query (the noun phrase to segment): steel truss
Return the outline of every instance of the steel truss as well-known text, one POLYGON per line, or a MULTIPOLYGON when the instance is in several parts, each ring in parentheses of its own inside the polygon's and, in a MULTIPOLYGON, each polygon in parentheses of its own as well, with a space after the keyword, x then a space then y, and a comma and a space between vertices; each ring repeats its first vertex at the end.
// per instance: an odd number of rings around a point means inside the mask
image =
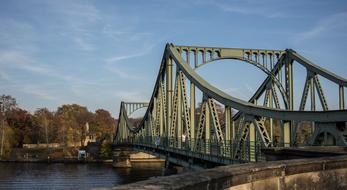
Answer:
MULTIPOLYGON (((327 133, 327 123, 334 129, 329 131, 337 139, 344 139, 345 131, 335 130, 336 126, 347 121, 347 110, 345 110, 344 90, 347 86, 347 80, 336 75, 314 64, 291 49, 278 50, 245 49, 212 47, 178 46, 167 43, 164 53, 152 95, 149 103, 121 103, 119 118, 115 142, 131 138, 141 138, 148 137, 153 144, 156 139, 167 139, 166 148, 177 148, 209 154, 217 153, 238 160, 257 161, 258 146, 263 147, 278 146, 274 142, 273 129, 275 120, 279 122, 283 134, 279 143, 288 147, 296 144, 296 134, 300 121, 309 121, 316 125, 316 132, 310 142, 314 143, 319 131, 327 133), (267 77, 248 101, 241 100, 225 93, 210 84, 197 74, 196 70, 207 64, 226 59, 238 60, 255 66, 265 73, 267 77), (330 110, 320 78, 325 78, 338 86, 339 110, 330 110), (303 91, 300 97, 294 97, 294 78, 293 67, 294 63, 302 66, 306 69, 307 73, 303 91), (146 113, 138 126, 133 126, 127 117, 141 107, 147 107, 146 113), (202 97, 201 107, 196 108, 196 90, 202 91, 202 97), (316 103, 316 93, 317 93, 322 110, 317 110, 316 103), (309 97, 311 102, 311 110, 304 110, 309 97), (300 102, 299 108, 295 111, 294 102, 297 98, 300 102), (223 111, 217 109, 218 105, 224 106, 223 111), (232 115, 232 110, 239 110, 236 114, 232 115)), ((346 140, 338 140, 339 145, 347 146, 346 140)))

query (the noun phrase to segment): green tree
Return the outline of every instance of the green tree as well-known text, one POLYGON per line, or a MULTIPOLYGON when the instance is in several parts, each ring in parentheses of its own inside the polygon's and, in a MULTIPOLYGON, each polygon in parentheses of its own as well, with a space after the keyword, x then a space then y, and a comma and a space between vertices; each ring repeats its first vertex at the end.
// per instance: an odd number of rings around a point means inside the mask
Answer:
POLYGON ((104 141, 104 144, 103 142, 100 149, 100 153, 99 153, 101 158, 106 159, 108 159, 112 157, 112 147, 110 143, 104 141))
POLYGON ((113 135, 115 131, 115 120, 107 110, 101 109, 97 109, 99 110, 96 110, 94 115, 93 120, 90 126, 90 132, 97 135, 99 141, 103 141, 106 140, 107 142, 111 142, 113 135))
POLYGON ((38 135, 37 136, 37 140, 41 142, 44 142, 48 144, 53 141, 54 135, 53 126, 54 116, 52 112, 51 112, 46 108, 41 108, 37 110, 36 110, 33 116, 33 121, 35 128, 37 128, 38 135))
POLYGON ((3 157, 7 158, 9 157, 11 152, 12 152, 13 148, 17 143, 15 137, 14 139, 15 134, 14 130, 5 123, 4 130, 4 139, 3 144, 4 142, 3 149, 3 157))
POLYGON ((58 132, 61 137, 61 143, 62 141, 65 145, 68 144, 72 144, 75 146, 76 141, 77 142, 83 142, 85 138, 85 124, 91 120, 92 120, 92 113, 89 112, 86 107, 81 106, 76 104, 71 104, 73 105, 64 105, 58 108, 58 109, 55 115, 56 119, 56 124, 60 125, 58 126, 58 132))
POLYGON ((6 119, 9 126, 10 127, 11 127, 14 132, 14 137, 16 141, 16 147, 22 147, 23 143, 32 143, 36 142, 36 138, 37 132, 35 128, 34 126, 33 128, 32 116, 30 113, 25 110, 19 108, 15 108, 6 112, 6 119))
POLYGON ((2 95, 0 98, 0 105, 1 111, 0 115, 1 125, 1 139, 0 156, 4 156, 8 154, 7 153, 11 152, 12 145, 11 142, 12 142, 14 138, 13 139, 14 134, 12 129, 8 127, 6 113, 10 111, 17 106, 15 98, 12 97, 8 95, 2 95))

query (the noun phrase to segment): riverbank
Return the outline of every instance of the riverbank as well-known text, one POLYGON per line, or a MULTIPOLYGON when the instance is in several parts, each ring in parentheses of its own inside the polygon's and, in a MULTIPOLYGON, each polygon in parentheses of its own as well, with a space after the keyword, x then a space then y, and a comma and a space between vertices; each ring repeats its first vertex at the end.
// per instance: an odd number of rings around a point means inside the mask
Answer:
POLYGON ((48 159, 44 160, 0 160, 0 162, 18 163, 111 163, 113 162, 112 159, 100 160, 84 160, 72 159, 68 158, 70 159, 65 159, 47 160, 48 159))
POLYGON ((112 163, 112 158, 107 158, 105 159, 98 156, 98 150, 90 153, 87 153, 86 157, 82 158, 83 159, 78 159, 78 155, 79 147, 73 147, 63 148, 57 147, 59 148, 14 148, 11 153, 5 157, 0 158, 0 162, 17 162, 17 163, 21 162, 28 163, 112 163))

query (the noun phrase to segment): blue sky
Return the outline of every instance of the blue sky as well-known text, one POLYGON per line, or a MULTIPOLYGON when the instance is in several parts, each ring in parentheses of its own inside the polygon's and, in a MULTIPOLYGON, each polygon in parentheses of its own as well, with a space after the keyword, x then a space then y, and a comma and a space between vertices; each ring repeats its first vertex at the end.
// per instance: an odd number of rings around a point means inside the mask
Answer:
MULTIPOLYGON (((342 0, 329 1, 319 0, 300 1, 268 0, 231 0, 227 1, 199 0, 185 1, 181 0, 169 1, 164 0, 90 1, 61 0, 53 1, 29 0, 25 1, 1 0, 0 8, 0 94, 10 94, 16 98, 20 107, 33 111, 41 107, 47 107, 53 111, 62 104, 75 103, 86 106, 92 111, 98 108, 103 108, 111 111, 113 116, 117 117, 120 101, 145 101, 150 98, 165 44, 169 42, 181 45, 192 45, 255 48, 276 49, 292 48, 317 64, 346 78, 347 64, 345 59, 347 46, 347 2, 342 0)), ((198 71, 209 81, 232 95, 246 99, 265 76, 251 66, 238 63, 228 67, 209 65, 198 71)))

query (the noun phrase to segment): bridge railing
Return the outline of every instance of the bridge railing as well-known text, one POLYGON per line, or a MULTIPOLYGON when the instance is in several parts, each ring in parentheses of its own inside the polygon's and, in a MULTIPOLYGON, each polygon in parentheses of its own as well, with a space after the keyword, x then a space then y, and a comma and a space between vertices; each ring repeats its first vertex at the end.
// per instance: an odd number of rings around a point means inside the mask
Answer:
MULTIPOLYGON (((189 139, 183 140, 180 138, 176 138, 145 136, 139 136, 137 137, 131 137, 120 139, 116 142, 116 145, 124 145, 124 144, 132 146, 135 145, 139 145, 143 147, 149 147, 164 150, 168 152, 173 151, 179 151, 183 153, 198 154, 218 157, 222 157, 227 159, 234 160, 240 162, 254 162, 265 161, 265 156, 263 150, 267 147, 260 142, 244 142, 242 145, 241 152, 238 153, 239 157, 235 157, 235 147, 240 144, 235 144, 232 140, 222 143, 216 140, 209 140, 199 139, 201 140, 189 139)), ((273 146, 278 147, 286 147, 285 143, 278 143, 273 146)), ((298 146, 303 146, 301 145, 295 145, 298 146)))

